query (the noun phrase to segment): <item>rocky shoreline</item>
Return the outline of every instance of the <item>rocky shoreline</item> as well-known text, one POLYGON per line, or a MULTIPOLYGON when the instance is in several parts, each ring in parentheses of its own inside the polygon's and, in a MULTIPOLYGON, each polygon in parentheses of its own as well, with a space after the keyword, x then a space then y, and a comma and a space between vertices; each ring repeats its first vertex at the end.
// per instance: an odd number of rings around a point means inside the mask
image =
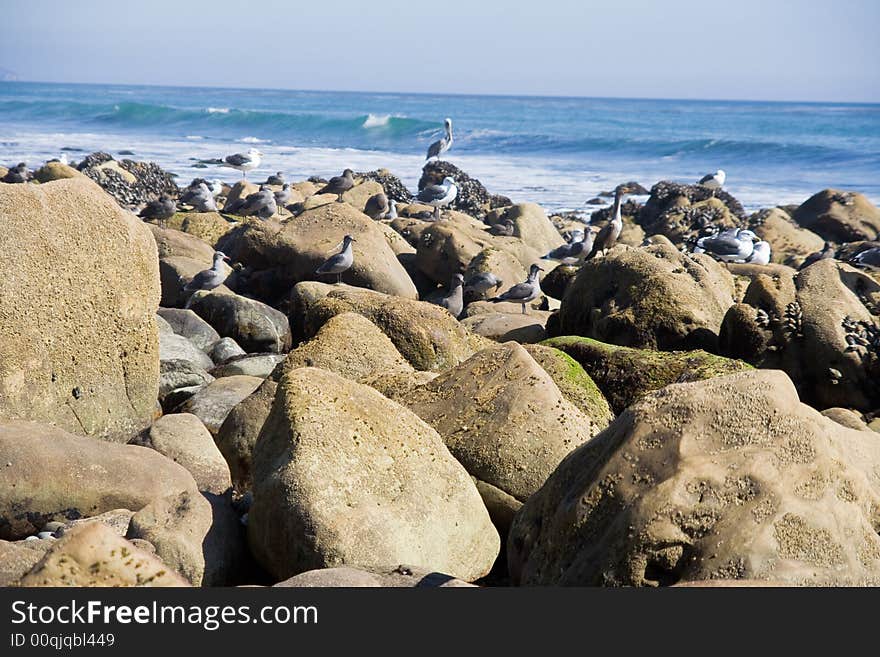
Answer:
MULTIPOLYGON (((142 220, 132 212, 165 194, 175 201, 183 190, 159 166, 93 153, 75 167, 53 160, 14 184, 0 183, 0 509, 0 586, 491 586, 518 585, 670 586, 696 582, 858 586, 880 584, 880 276, 859 263, 858 255, 880 245, 880 210, 855 191, 822 190, 797 207, 771 207, 749 215, 728 192, 661 180, 651 186, 645 203, 622 203, 623 227, 615 247, 571 265, 543 257, 586 227, 580 214, 548 216, 540 206, 500 197, 447 161, 426 164, 419 188, 453 178, 459 193, 439 219, 390 171, 354 172, 355 185, 338 199, 317 178, 290 183, 285 201, 268 220, 226 212, 259 187, 244 181, 222 188, 215 213, 179 209, 165 218, 142 220), (693 249, 699 239, 726 229, 750 229, 773 250, 770 264, 724 263, 693 249), (542 266, 541 294, 526 304, 491 299, 522 280, 536 262, 542 266), (336 278, 314 274, 346 234, 354 237, 352 266, 336 278), (219 287, 193 291, 186 285, 214 262, 215 250, 232 260, 219 287), (373 219, 363 211, 379 193, 397 202, 395 218, 373 219), (458 273, 466 281, 460 314, 440 306, 458 273), (467 282, 489 272, 501 283, 481 290, 467 282)), ((591 226, 605 225, 610 209, 592 211, 591 226)))

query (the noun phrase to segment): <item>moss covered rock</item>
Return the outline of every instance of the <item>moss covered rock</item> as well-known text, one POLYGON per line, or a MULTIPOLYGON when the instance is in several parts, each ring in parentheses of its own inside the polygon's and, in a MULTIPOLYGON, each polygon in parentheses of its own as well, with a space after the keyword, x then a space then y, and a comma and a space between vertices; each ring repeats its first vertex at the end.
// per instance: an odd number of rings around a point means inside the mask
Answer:
POLYGON ((673 383, 696 381, 753 368, 743 361, 717 356, 701 350, 678 352, 666 352, 617 346, 578 336, 562 336, 543 341, 542 345, 556 348, 568 354, 584 368, 610 403, 615 412, 620 412, 645 394, 673 383))

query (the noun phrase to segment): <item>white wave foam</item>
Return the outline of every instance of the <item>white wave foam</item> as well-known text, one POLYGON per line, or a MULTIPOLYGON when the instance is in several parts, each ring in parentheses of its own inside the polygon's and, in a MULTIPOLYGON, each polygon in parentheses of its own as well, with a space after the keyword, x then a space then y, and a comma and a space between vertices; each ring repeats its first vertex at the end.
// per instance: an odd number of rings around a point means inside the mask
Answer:
POLYGON ((208 107, 205 111, 210 114, 228 114, 231 110, 228 108, 222 108, 208 107))
POLYGON ((240 143, 257 144, 266 143, 270 143, 270 140, 266 140, 251 136, 247 136, 236 141, 240 143))
POLYGON ((388 125, 392 115, 379 115, 369 114, 363 123, 361 127, 368 128, 382 127, 388 125))
POLYGON ((203 140, 204 138, 203 136, 195 135, 187 135, 184 139, 191 140, 203 140))

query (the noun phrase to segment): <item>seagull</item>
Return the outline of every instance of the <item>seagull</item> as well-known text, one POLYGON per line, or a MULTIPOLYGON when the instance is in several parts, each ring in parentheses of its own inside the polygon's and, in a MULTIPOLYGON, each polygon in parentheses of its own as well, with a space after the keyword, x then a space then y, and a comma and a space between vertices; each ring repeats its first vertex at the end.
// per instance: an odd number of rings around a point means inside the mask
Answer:
POLYGON ((65 165, 69 165, 70 163, 69 157, 67 153, 65 152, 66 153, 62 153, 58 160, 61 164, 65 165))
POLYGON ((316 270, 316 274, 337 274, 337 284, 341 283, 342 273, 346 271, 352 266, 354 258, 352 248, 352 243, 356 241, 351 235, 345 235, 342 242, 340 251, 329 258, 316 270))
POLYGON ((200 182, 196 187, 191 186, 184 191, 179 200, 182 203, 191 205, 196 212, 213 212, 217 211, 214 197, 205 182, 200 182))
POLYGON ((448 206, 457 196, 458 189, 453 178, 446 176, 440 185, 433 184, 427 186, 418 193, 417 200, 423 203, 439 208, 448 206))
POLYGON ((705 252, 714 256, 718 259, 726 262, 743 261, 748 259, 752 254, 757 236, 751 230, 743 229, 728 229, 715 236, 709 236, 701 238, 697 241, 697 248, 694 253, 705 252))
POLYGON ((771 245, 766 241, 761 240, 754 244, 752 254, 744 261, 749 264, 768 265, 770 261, 771 253, 771 245))
POLYGON ((258 150, 254 148, 250 148, 245 154, 240 153, 231 155, 224 158, 222 166, 230 167, 242 171, 243 175, 243 179, 246 179, 247 172, 256 168, 260 165, 263 154, 258 150))
POLYGON ((697 184, 711 190, 713 199, 718 190, 723 188, 723 186, 726 180, 726 173, 720 169, 713 174, 707 174, 700 179, 697 184))
POLYGON ((291 196, 290 184, 285 182, 286 183, 282 183, 282 189, 274 192, 274 196, 276 204, 279 208, 281 207, 285 207, 289 201, 291 196))
POLYGON ((272 185, 285 185, 285 180, 283 172, 279 171, 275 174, 269 176, 265 184, 272 185))
POLYGON ((540 297, 542 293, 540 286, 539 276, 539 272, 544 271, 539 265, 532 264, 526 281, 515 285, 501 295, 490 299, 494 302, 507 301, 522 303, 522 313, 526 315, 526 304, 540 297))
POLYGON ((850 264, 859 267, 863 267, 872 271, 880 271, 880 247, 874 247, 857 254, 850 259, 850 264))
POLYGON ((164 220, 173 216, 177 210, 176 205, 172 199, 166 195, 162 195, 159 199, 148 202, 140 212, 138 216, 143 219, 151 219, 164 220))
POLYGON ((230 258, 220 251, 214 253, 212 267, 198 273, 188 282, 184 288, 184 292, 191 293, 200 290, 212 290, 223 284, 227 277, 227 274, 222 265, 223 261, 230 262, 230 258))
POLYGON ((463 309, 463 287, 464 279, 461 273, 455 273, 451 280, 449 290, 444 296, 440 298, 437 304, 447 309, 454 317, 458 318, 463 309))
POLYGON ((389 209, 385 217, 387 219, 394 219, 398 218, 397 207, 397 201, 393 199, 389 199, 389 209))
POLYGON ((444 121, 445 135, 439 140, 434 142, 429 146, 426 158, 428 160, 435 156, 439 161, 439 156, 449 150, 453 145, 452 122, 451 118, 446 118, 444 121))
POLYGON ((591 252, 593 247, 594 239, 593 231, 589 229, 586 233, 580 230, 572 231, 572 241, 562 245, 552 250, 541 258, 559 260, 564 264, 575 264, 579 262, 583 262, 591 252))
POLYGON ((28 171, 26 163, 22 162, 9 170, 0 180, 0 182, 9 183, 25 183, 28 179, 28 171))
POLYGON ((332 177, 326 185, 322 189, 318 190, 317 194, 337 194, 337 202, 343 202, 342 196, 346 192, 354 187, 354 174, 352 170, 347 168, 343 172, 341 176, 332 177))
POLYGON ((206 183, 208 187, 212 194, 215 198, 221 195, 223 191, 223 183, 219 179, 215 179, 207 183, 206 183))
POLYGON ((471 293, 476 297, 483 297, 489 290, 494 289, 497 291, 503 284, 503 280, 499 279, 493 272, 480 272, 470 277, 465 283, 464 290, 471 293))
POLYGON ((831 242, 826 241, 822 250, 821 251, 810 254, 799 267, 799 271, 820 260, 825 259, 834 259, 836 250, 831 242))
POLYGON ((621 208, 625 194, 625 186, 618 186, 615 190, 615 197, 613 207, 611 220, 603 227, 595 237, 593 241, 593 245, 587 259, 593 258, 599 252, 605 252, 615 245, 622 231, 622 219, 621 208))
POLYGON ((259 191, 250 194, 244 199, 243 203, 237 206, 236 211, 232 211, 241 216, 257 216, 263 219, 268 219, 277 213, 278 208, 275 197, 275 193, 265 184, 260 186, 259 191))
POLYGON ((370 197, 367 201, 365 205, 364 213, 371 218, 375 220, 382 219, 389 211, 389 201, 387 197, 384 193, 380 192, 370 197))

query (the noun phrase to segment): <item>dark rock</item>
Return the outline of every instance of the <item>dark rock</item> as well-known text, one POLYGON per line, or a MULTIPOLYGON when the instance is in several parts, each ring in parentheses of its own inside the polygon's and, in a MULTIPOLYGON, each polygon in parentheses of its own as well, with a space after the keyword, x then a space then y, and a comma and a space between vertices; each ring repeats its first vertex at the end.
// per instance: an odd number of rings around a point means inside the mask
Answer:
POLYGON ((445 161, 434 161, 426 163, 423 169, 423 173, 419 181, 418 186, 420 191, 430 184, 440 184, 446 176, 454 178, 459 192, 449 208, 463 212, 477 219, 482 219, 490 209, 511 205, 512 201, 506 197, 490 194, 478 179, 472 178, 453 164, 445 161))
POLYGON ((413 195, 406 187, 401 180, 386 169, 381 169, 363 173, 356 173, 354 177, 375 181, 382 185, 385 193, 388 198, 402 203, 409 203, 413 200, 413 195))

